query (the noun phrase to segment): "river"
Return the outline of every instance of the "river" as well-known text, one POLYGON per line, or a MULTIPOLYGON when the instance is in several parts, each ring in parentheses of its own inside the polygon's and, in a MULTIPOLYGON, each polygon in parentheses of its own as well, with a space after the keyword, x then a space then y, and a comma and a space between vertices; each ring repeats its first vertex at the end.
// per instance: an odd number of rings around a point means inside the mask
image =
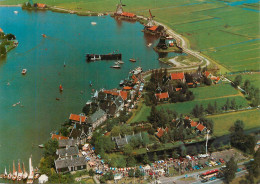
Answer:
POLYGON ((144 27, 139 23, 134 23, 122 21, 117 21, 109 16, 103 17, 83 17, 71 14, 56 13, 49 11, 23 11, 18 7, 0 7, 0 27, 7 33, 13 33, 19 42, 19 46, 8 53, 7 57, 0 61, 0 171, 1 174, 5 166, 11 165, 13 160, 17 161, 19 158, 23 163, 24 161, 28 169, 28 158, 32 154, 34 166, 38 163, 41 156, 41 150, 37 147, 48 140, 51 131, 59 129, 62 123, 68 119, 70 113, 80 113, 83 106, 90 99, 92 88, 98 89, 105 88, 117 88, 120 80, 128 76, 130 70, 140 66, 145 70, 168 66, 158 62, 158 55, 152 48, 159 41, 153 37, 145 36, 141 31, 144 27), (112 61, 101 61, 89 63, 85 63, 85 53, 98 53, 102 54, 111 53, 117 50, 122 53, 124 63, 121 69, 113 69, 109 67, 115 63, 112 61), (129 62, 128 59, 133 57, 137 59, 136 63, 129 62), (23 68, 27 68, 27 73, 24 77, 21 73, 23 68), (64 90, 61 95, 58 88, 62 83, 64 90), (98 22, 95 26, 91 25, 91 21, 98 22), (153 43, 152 47, 146 47, 149 42, 153 43), (92 81, 93 87, 89 88, 89 81, 92 81), (47 34, 46 38, 42 38, 41 34, 47 34), (20 102, 20 104, 15 106, 13 104, 20 102), (18 10, 18 15, 13 12, 18 10), (59 102, 55 98, 60 98, 59 102), (66 67, 63 66, 65 61, 66 67))

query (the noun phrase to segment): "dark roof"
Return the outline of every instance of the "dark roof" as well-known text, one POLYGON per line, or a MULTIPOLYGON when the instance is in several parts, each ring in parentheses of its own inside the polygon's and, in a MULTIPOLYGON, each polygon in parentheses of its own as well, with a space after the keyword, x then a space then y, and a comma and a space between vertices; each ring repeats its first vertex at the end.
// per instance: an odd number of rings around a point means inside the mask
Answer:
POLYGON ((70 167, 81 166, 86 165, 86 162, 84 157, 77 157, 73 158, 65 159, 60 160, 62 159, 58 159, 55 161, 55 165, 56 169, 58 169, 70 167))
POLYGON ((124 102, 123 98, 120 96, 118 96, 115 101, 115 103, 117 107, 117 110, 124 102))
POLYGON ((58 140, 59 146, 59 147, 63 147, 70 146, 68 147, 75 146, 77 144, 77 140, 73 139, 64 139, 62 140, 58 140))
POLYGON ((57 155, 62 156, 60 157, 69 156, 78 155, 79 151, 78 152, 78 147, 66 147, 68 148, 58 149, 57 150, 57 155))
POLYGON ((138 138, 142 139, 141 132, 140 133, 132 135, 127 135, 123 137, 119 136, 115 137, 112 137, 112 140, 114 140, 118 148, 120 148, 124 146, 124 145, 129 143, 130 142, 132 137, 140 137, 138 138))
POLYGON ((71 132, 69 137, 75 139, 79 138, 80 136, 81 138, 82 133, 82 129, 86 135, 87 131, 88 133, 88 126, 86 125, 81 124, 77 123, 76 123, 73 128, 71 132))
POLYGON ((87 123, 90 123, 91 124, 95 122, 106 114, 105 111, 104 111, 101 109, 100 109, 93 114, 87 119, 87 123))

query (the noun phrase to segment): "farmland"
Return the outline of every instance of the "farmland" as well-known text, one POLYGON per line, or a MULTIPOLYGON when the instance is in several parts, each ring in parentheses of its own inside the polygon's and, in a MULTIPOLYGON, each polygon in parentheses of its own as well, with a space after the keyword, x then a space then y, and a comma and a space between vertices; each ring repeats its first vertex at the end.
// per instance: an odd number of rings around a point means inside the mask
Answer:
MULTIPOLYGON (((157 109, 169 109, 174 110, 179 114, 189 114, 197 103, 199 106, 201 103, 205 109, 210 102, 213 105, 216 101, 218 109, 220 110, 223 105, 225 104, 227 99, 231 100, 235 99, 238 108, 246 107, 249 105, 248 104, 245 98, 236 90, 228 84, 221 84, 219 85, 215 85, 207 87, 190 88, 192 89, 190 90, 194 93, 195 97, 195 100, 186 102, 173 103, 169 103, 161 104, 157 106, 157 109)), ((130 123, 143 121, 147 121, 147 117, 149 116, 151 109, 151 107, 147 106, 143 103, 140 109, 135 115, 133 119, 131 119, 130 123)))
MULTIPOLYGON (((251 74, 241 74, 242 78, 242 85, 243 85, 245 80, 249 80, 252 85, 256 87, 260 88, 260 74, 258 73, 255 73, 251 74)), ((234 80, 237 75, 231 75, 226 77, 230 78, 228 79, 234 80)))
MULTIPOLYGON (((148 10, 150 8, 156 20, 165 24, 188 39, 190 43, 190 47, 195 50, 199 51, 216 61, 222 66, 230 71, 240 71, 245 69, 252 70, 259 70, 259 62, 260 54, 258 51, 260 47, 259 26, 259 20, 258 13, 252 10, 259 10, 259 3, 239 5, 226 3, 235 1, 226 1, 210 0, 206 1, 202 0, 174 0, 176 1, 167 0, 158 2, 156 1, 144 0, 140 1, 136 0, 124 0, 123 4, 126 4, 125 10, 133 12, 141 15, 148 16, 148 10)), ((49 5, 54 5, 68 9, 79 11, 106 12, 114 12, 117 2, 113 0, 102 0, 98 1, 90 0, 85 1, 73 0, 65 0, 61 1, 51 0, 42 0, 41 3, 45 3, 49 5)), ((6 0, 0 2, 0 4, 20 4, 24 2, 24 0, 6 0)))
POLYGON ((235 124, 233 123, 237 120, 241 120, 243 121, 245 125, 245 129, 250 129, 259 127, 259 125, 260 113, 258 109, 254 110, 250 110, 238 112, 235 112, 223 114, 208 116, 206 117, 213 120, 214 122, 214 134, 215 136, 219 136, 230 133, 229 132, 229 128, 235 124))

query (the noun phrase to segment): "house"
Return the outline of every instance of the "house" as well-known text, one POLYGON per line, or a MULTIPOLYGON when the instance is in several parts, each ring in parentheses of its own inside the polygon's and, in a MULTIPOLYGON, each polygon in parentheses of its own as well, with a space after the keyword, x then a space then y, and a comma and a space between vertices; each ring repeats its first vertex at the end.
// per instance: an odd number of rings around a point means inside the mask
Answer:
POLYGON ((134 134, 132 135, 125 135, 124 137, 120 137, 122 136, 120 135, 116 137, 112 137, 112 140, 115 141, 117 148, 119 148, 119 149, 123 147, 127 144, 130 143, 130 142, 133 137, 137 138, 142 139, 142 137, 141 132, 137 134, 132 133, 134 134))
POLYGON ((77 146, 73 147, 66 146, 68 147, 64 148, 58 149, 56 151, 56 156, 57 154, 59 158, 64 158, 64 159, 73 157, 77 157, 79 153, 78 147, 77 146))
POLYGON ((120 15, 127 18, 132 18, 130 19, 136 18, 136 15, 132 13, 126 12, 124 12, 120 15))
POLYGON ((160 101, 164 101, 169 99, 169 95, 168 92, 164 92, 166 93, 159 93, 155 94, 156 99, 160 101))
POLYGON ((87 118, 87 117, 82 114, 79 115, 75 114, 70 114, 69 120, 76 123, 85 123, 87 118))
POLYGON ((107 114, 101 109, 98 110, 88 118, 86 123, 92 126, 93 129, 100 125, 102 123, 107 119, 107 114))
POLYGON ((177 92, 182 90, 182 88, 175 88, 176 93, 177 92))
POLYGON ((220 77, 212 76, 211 79, 215 84, 217 84, 221 82, 220 77))
POLYGON ((61 139, 63 140, 58 140, 59 146, 59 148, 74 147, 77 145, 78 141, 75 139, 61 139))
POLYGON ((59 140, 65 140, 70 138, 68 137, 62 136, 61 134, 57 135, 58 134, 52 134, 51 137, 52 140, 56 139, 59 140))
POLYGON ((120 98, 121 96, 124 101, 127 100, 127 91, 122 91, 122 90, 119 92, 120 98))
POLYGON ((201 132, 202 132, 206 130, 206 127, 201 124, 199 124, 195 127, 201 132))
POLYGON ((168 127, 164 128, 166 129, 160 128, 157 129, 157 133, 155 135, 159 138, 160 138, 164 135, 165 131, 167 134, 169 130, 168 127))
POLYGON ((204 73, 205 77, 210 78, 213 76, 210 72, 206 71, 204 73))
POLYGON ((78 144, 85 144, 87 140, 88 136, 89 135, 85 134, 89 132, 89 127, 88 125, 78 124, 80 123, 75 123, 72 130, 71 131, 69 137, 74 140, 76 140, 78 144))
POLYGON ((59 173, 64 173, 68 172, 81 170, 86 169, 86 162, 85 157, 72 157, 70 158, 65 158, 67 159, 57 158, 59 159, 55 160, 55 164, 56 172, 59 173))
POLYGON ((47 7, 46 4, 38 3, 36 3, 36 7, 41 8, 46 8, 47 7))
POLYGON ((191 119, 190 126, 191 124, 191 128, 196 128, 198 124, 198 123, 192 120, 191 119))
POLYGON ((178 73, 171 73, 170 76, 171 80, 179 80, 183 82, 185 82, 185 77, 184 72, 180 72, 178 73))

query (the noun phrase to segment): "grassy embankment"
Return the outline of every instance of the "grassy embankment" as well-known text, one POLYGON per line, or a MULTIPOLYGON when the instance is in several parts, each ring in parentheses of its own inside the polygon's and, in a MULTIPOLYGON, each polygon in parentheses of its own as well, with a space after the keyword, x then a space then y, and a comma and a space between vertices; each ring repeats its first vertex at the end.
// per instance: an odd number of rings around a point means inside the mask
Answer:
MULTIPOLYGON (((260 53, 258 51, 260 47, 259 25, 259 21, 258 13, 256 12, 245 10, 243 8, 251 8, 256 9, 258 8, 257 4, 248 4, 240 6, 229 6, 223 1, 207 0, 209 1, 193 0, 176 0, 174 1, 168 0, 157 2, 146 0, 125 0, 124 3, 128 6, 124 7, 125 11, 128 11, 136 13, 140 15, 148 16, 148 10, 150 8, 156 20, 165 24, 184 36, 190 43, 191 48, 198 51, 208 56, 217 62, 220 67, 222 66, 222 74, 227 71, 238 71, 246 69, 259 70, 259 65, 258 61, 260 57, 260 53)), ((42 0, 41 3, 45 3, 51 6, 58 6, 67 9, 80 12, 114 12, 116 1, 112 0, 103 0, 97 1, 89 0, 85 1, 73 0, 65 0, 61 1, 53 0, 42 0)), ((0 2, 0 4, 22 4, 25 0, 6 0, 0 2)))

